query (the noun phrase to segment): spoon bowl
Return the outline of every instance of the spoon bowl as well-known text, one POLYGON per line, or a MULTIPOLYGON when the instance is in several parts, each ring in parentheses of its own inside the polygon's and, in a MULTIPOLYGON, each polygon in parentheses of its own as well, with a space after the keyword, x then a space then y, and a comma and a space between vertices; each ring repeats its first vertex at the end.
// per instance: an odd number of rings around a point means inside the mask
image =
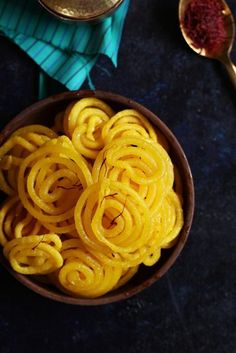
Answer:
POLYGON ((236 88, 236 68, 233 64, 231 60, 230 55, 234 41, 235 37, 235 27, 234 18, 232 13, 227 3, 223 0, 218 0, 216 1, 222 5, 222 15, 224 22, 226 34, 225 39, 220 48, 220 50, 214 51, 208 51, 204 48, 198 47, 193 43, 193 41, 188 34, 184 25, 184 21, 186 10, 188 6, 193 0, 179 0, 179 16, 180 28, 183 36, 186 42, 191 49, 198 54, 205 57, 218 60, 224 65, 228 73, 235 88, 236 88))

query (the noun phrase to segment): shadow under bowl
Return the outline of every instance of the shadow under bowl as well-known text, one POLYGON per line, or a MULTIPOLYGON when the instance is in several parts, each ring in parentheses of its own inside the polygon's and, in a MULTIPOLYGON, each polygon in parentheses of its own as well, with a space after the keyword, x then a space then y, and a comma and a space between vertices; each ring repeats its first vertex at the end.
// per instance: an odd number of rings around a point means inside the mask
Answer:
POLYGON ((194 186, 190 168, 185 155, 180 145, 174 135, 169 129, 156 115, 140 104, 125 97, 109 92, 98 91, 80 90, 81 91, 67 92, 55 95, 40 101, 28 107, 9 122, 5 127, 0 134, 0 145, 5 142, 12 132, 21 127, 26 125, 39 123, 48 126, 52 126, 55 115, 66 107, 71 101, 80 99, 86 97, 95 97, 105 101, 116 111, 124 109, 135 109, 146 117, 159 132, 164 136, 168 143, 170 156, 174 165, 177 167, 182 185, 182 189, 184 220, 184 224, 175 244, 172 248, 163 250, 160 260, 153 267, 140 266, 139 270, 135 276, 124 286, 112 291, 101 297, 93 299, 78 297, 72 297, 61 292, 53 286, 42 281, 37 277, 21 275, 15 272, 10 266, 0 250, 0 261, 10 273, 15 278, 24 285, 34 291, 43 296, 59 302, 78 305, 99 305, 118 301, 132 296, 148 287, 162 277, 174 263, 181 252, 185 244, 188 237, 192 222, 194 210, 194 186))

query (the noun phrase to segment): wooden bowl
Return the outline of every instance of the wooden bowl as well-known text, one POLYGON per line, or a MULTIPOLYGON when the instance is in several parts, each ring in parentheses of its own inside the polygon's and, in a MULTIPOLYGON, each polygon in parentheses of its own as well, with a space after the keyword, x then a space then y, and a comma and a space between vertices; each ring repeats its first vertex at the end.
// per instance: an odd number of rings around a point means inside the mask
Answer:
POLYGON ((27 287, 41 295, 60 302, 79 305, 96 305, 109 303, 121 300, 130 297, 148 287, 164 275, 174 263, 184 247, 186 241, 191 227, 194 210, 194 189, 192 177, 189 165, 185 155, 182 149, 174 135, 162 121, 154 114, 146 108, 139 104, 129 99, 119 95, 108 92, 98 91, 80 90, 82 91, 67 92, 49 97, 32 105, 19 114, 7 124, 0 135, 0 146, 8 138, 13 131, 28 124, 39 123, 51 126, 56 113, 60 111, 66 107, 70 101, 86 97, 96 97, 103 100, 113 107, 117 111, 128 108, 135 109, 144 115, 164 136, 168 142, 169 148, 169 154, 174 164, 178 169, 182 186, 183 192, 184 225, 179 235, 175 244, 172 248, 162 251, 161 259, 152 267, 140 266, 138 273, 124 286, 105 295, 96 299, 78 298, 72 297, 62 293, 54 287, 40 281, 32 276, 27 276, 16 273, 11 267, 0 251, 0 261, 6 268, 16 279, 27 287))

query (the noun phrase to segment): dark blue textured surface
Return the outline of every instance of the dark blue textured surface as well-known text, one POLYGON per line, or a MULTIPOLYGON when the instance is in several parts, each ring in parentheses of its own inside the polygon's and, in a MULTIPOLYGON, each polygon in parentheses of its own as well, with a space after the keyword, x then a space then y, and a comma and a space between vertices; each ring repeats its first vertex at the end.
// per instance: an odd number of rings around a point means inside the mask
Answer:
MULTIPOLYGON (((178 29, 177 10, 178 0, 134 0, 131 5, 127 19, 119 56, 119 67, 115 70, 106 58, 101 58, 92 75, 96 88, 117 92, 136 100, 153 110, 172 130, 182 144, 191 165, 196 187, 196 213, 189 240, 182 254, 168 274, 157 283, 137 296, 120 303, 94 308, 74 307, 52 302, 33 293, 12 279, 4 269, 0 269, 0 353, 60 352, 149 353, 159 352, 164 353, 232 353, 236 347, 235 326, 235 262, 236 158, 236 94, 220 64, 197 56, 187 48, 178 29)), ((15 114, 34 101, 37 95, 37 68, 21 51, 4 38, 0 38, 0 79, 1 85, 0 106, 1 127, 15 114)), ((229 3, 236 17, 236 2, 232 0, 229 3)), ((236 63, 236 47, 232 55, 236 63)))

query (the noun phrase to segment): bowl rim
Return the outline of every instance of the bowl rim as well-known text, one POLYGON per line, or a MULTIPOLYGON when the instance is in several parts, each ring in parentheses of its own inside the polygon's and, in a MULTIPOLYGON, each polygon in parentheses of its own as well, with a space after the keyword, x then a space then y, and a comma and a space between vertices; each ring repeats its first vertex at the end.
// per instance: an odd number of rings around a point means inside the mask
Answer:
POLYGON ((183 186, 188 189, 188 201, 187 210, 183 227, 176 243, 172 249, 174 249, 168 259, 152 275, 141 283, 134 286, 133 288, 109 297, 103 296, 91 299, 90 298, 72 297, 62 293, 53 292, 39 284, 31 280, 31 277, 16 273, 10 266, 0 250, 0 261, 10 274, 21 283, 30 289, 44 297, 60 302, 77 305, 92 306, 116 302, 130 297, 149 287, 163 276, 172 266, 182 251, 185 244, 188 238, 193 219, 195 203, 195 196, 193 179, 190 167, 186 156, 179 142, 167 125, 155 114, 141 104, 122 95, 108 91, 96 90, 79 90, 75 91, 68 91, 50 96, 35 103, 29 106, 18 114, 7 123, 0 133, 0 144, 1 146, 14 129, 14 125, 18 125, 22 121, 24 117, 34 112, 52 104, 57 104, 64 101, 76 99, 80 99, 86 97, 94 97, 127 106, 127 109, 135 109, 139 111, 161 131, 171 144, 174 147, 183 166, 184 174, 188 184, 183 186))
POLYGON ((124 0, 119 0, 106 10, 97 14, 98 15, 91 15, 75 17, 61 14, 48 5, 49 4, 42 0, 38 0, 38 2, 48 13, 52 15, 56 18, 62 20, 67 23, 94 23, 94 24, 107 17, 110 16, 120 7, 124 0))

